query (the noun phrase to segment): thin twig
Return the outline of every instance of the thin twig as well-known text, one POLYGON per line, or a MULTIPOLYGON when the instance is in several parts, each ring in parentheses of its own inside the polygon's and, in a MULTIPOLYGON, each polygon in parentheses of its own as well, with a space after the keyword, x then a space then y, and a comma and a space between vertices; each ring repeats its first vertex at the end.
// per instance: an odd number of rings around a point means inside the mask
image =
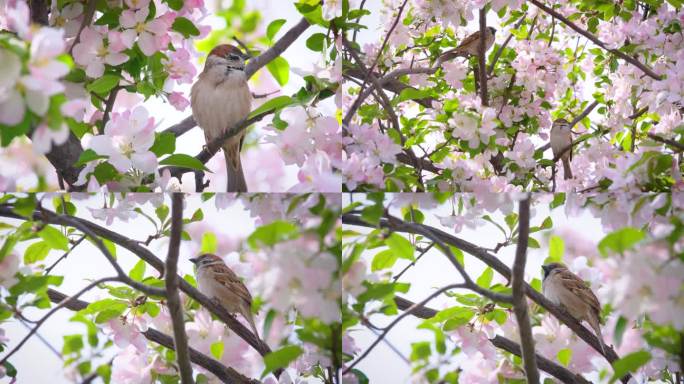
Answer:
POLYGON ((182 229, 183 229, 183 193, 174 193, 171 195, 172 201, 172 210, 170 237, 167 257, 165 265, 166 269, 165 284, 166 288, 167 304, 172 322, 174 339, 174 345, 176 353, 176 358, 179 368, 181 380, 183 384, 193 384, 193 373, 189 357, 187 336, 185 330, 185 325, 183 319, 183 311, 178 290, 179 286, 179 278, 177 272, 177 267, 182 229))
POLYGON ((540 381, 535 354, 535 345, 530 323, 526 298, 524 294, 524 275, 529 234, 530 210, 530 197, 526 196, 523 200, 519 202, 519 222, 518 226, 519 230, 515 259, 512 271, 512 290, 514 311, 518 325, 520 336, 522 355, 526 378, 528 383, 535 384, 540 381))
POLYGON ((647 135, 650 138, 656 141, 661 143, 666 144, 677 149, 678 151, 676 152, 680 152, 684 151, 684 144, 678 142, 671 139, 664 138, 655 134, 649 132, 647 135))
POLYGON ((44 275, 48 275, 51 271, 53 269, 63 260, 66 259, 71 252, 84 240, 86 236, 84 235, 83 235, 71 246, 69 250, 65 252, 62 256, 51 265, 45 269, 44 274, 44 275))
POLYGON ((72 296, 66 298, 60 302, 43 316, 22 340, 9 352, 0 360, 0 365, 2 365, 27 342, 30 337, 34 335, 46 320, 61 308, 65 306, 71 301, 76 299, 89 290, 100 284, 110 281, 116 281, 120 279, 117 277, 109 277, 105 278, 99 279, 89 284, 72 296))
POLYGON ((416 309, 425 305, 432 299, 449 290, 459 288, 464 288, 466 284, 452 284, 441 288, 431 294, 419 303, 408 308, 400 315, 391 322, 385 329, 367 349, 348 366, 346 368, 342 374, 346 374, 365 358, 384 338, 390 330, 404 318, 412 313, 416 309))
POLYGON ((543 4, 538 0, 530 0, 530 2, 550 15, 558 19, 568 26, 600 47, 609 52, 619 57, 642 70, 648 76, 656 80, 662 80, 663 78, 652 70, 651 68, 637 60, 616 49, 610 49, 600 40, 587 31, 584 30, 569 20, 561 14, 543 4))

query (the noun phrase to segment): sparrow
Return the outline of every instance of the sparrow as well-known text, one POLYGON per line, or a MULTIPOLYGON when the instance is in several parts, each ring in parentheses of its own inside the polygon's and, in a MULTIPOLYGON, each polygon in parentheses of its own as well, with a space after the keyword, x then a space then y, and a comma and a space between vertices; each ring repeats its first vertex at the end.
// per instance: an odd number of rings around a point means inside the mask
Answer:
POLYGON ((196 265, 196 277, 199 291, 211 299, 217 302, 231 313, 239 313, 248 321, 256 337, 259 338, 259 336, 251 310, 252 297, 247 288, 236 274, 225 264, 221 258, 213 254, 204 254, 189 260, 196 265))
POLYGON ((542 284, 544 296, 555 304, 564 308, 568 313, 579 321, 586 320, 594 330, 600 343, 602 353, 605 355, 605 350, 604 343, 600 328, 600 315, 601 307, 597 298, 593 292, 581 278, 568 270, 566 266, 560 263, 552 263, 542 266, 544 276, 542 284))
POLYGON ((573 178, 570 162, 572 159, 572 140, 570 123, 566 120, 562 118, 554 120, 550 134, 550 143, 553 153, 555 159, 559 157, 562 161, 564 170, 564 178, 565 180, 573 178))
MULTIPOLYGON (((204 132, 207 144, 248 116, 251 110, 252 95, 247 82, 247 77, 244 71, 246 61, 250 56, 242 53, 237 47, 226 44, 221 44, 212 49, 207 57, 204 69, 191 89, 191 106, 194 119, 204 132)), ((241 133, 230 138, 222 145, 226 162, 227 176, 227 192, 246 192, 247 188, 241 164, 240 151, 245 133, 244 129, 241 133)))
MULTIPOLYGON (((449 60, 458 57, 477 56, 479 52, 480 36, 480 31, 478 30, 465 38, 458 47, 444 52, 440 57, 441 62, 449 60)), ((494 43, 495 37, 496 29, 492 27, 487 27, 485 34, 485 51, 489 50, 494 43)))

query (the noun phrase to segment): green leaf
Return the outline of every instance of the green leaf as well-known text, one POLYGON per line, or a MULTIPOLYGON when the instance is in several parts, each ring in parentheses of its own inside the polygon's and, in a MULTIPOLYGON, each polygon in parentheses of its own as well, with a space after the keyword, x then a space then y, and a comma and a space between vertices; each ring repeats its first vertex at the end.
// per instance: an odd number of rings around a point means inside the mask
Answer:
POLYGON ((134 280, 137 281, 142 281, 143 279, 146 268, 146 264, 145 261, 141 259, 135 265, 131 270, 129 273, 129 277, 134 280))
POLYGON ((604 237, 598 244, 598 248, 602 256, 606 257, 610 251, 616 252, 621 254, 625 251, 631 248, 631 247, 645 238, 645 234, 640 230, 630 227, 627 227, 611 233, 604 237))
POLYGON ((628 323, 627 319, 622 316, 620 316, 617 321, 616 323, 613 337, 617 347, 621 346, 622 339, 628 323))
POLYGON ((549 254, 547 262, 561 262, 564 254, 564 242, 562 238, 556 235, 551 235, 549 242, 549 254))
POLYGON ((43 260, 48 254, 51 248, 51 247, 47 242, 43 241, 39 241, 32 244, 26 248, 24 255, 24 264, 31 264, 37 261, 43 260))
POLYGON ((163 204, 161 205, 155 209, 155 213, 161 222, 164 222, 168 216, 170 211, 168 206, 163 204))
POLYGON ((428 90, 421 90, 414 88, 408 87, 410 88, 406 88, 400 92, 398 100, 396 101, 397 103, 402 102, 408 100, 413 100, 427 98, 431 96, 431 92, 428 90))
POLYGON ((37 233, 51 248, 67 251, 70 248, 68 247, 69 243, 68 238, 64 235, 57 229, 51 226, 47 225, 37 233))
POLYGON ((422 360, 428 358, 431 354, 431 343, 427 341, 422 341, 411 344, 412 350, 410 357, 411 361, 422 360))
POLYGON ((635 352, 624 356, 618 360, 612 363, 614 374, 610 381, 612 383, 618 380, 622 377, 629 372, 633 372, 637 371, 640 367, 646 364, 651 359, 651 355, 649 352, 642 350, 635 352))
POLYGON ((264 360, 265 368, 261 375, 262 379, 269 373, 277 369, 286 367, 293 361, 303 353, 303 351, 299 346, 293 345, 288 345, 278 350, 271 352, 264 356, 264 360))
POLYGON ((175 135, 169 132, 165 132, 161 133, 157 133, 154 144, 150 147, 150 151, 154 153, 158 157, 159 157, 165 154, 171 154, 175 151, 176 137, 175 135))
POLYGON ((393 232, 385 239, 385 243, 390 249, 397 257, 410 260, 414 260, 414 253, 415 249, 413 245, 409 240, 398 234, 393 232))
POLYGON ((388 249, 378 252, 373 258, 371 266, 371 269, 373 272, 384 269, 391 268, 395 263, 399 256, 390 250, 388 249))
POLYGON ((169 6, 171 8, 176 11, 180 10, 183 6, 184 1, 182 0, 164 0, 169 6))
POLYGON ((540 244, 539 243, 536 239, 532 237, 528 237, 528 247, 531 248, 539 249, 540 248, 540 244))
POLYGON ((568 348, 564 348, 564 349, 559 350, 557 354, 557 358, 558 360, 563 366, 568 367, 572 357, 572 350, 568 348))
POLYGON ((67 335, 63 336, 64 342, 63 348, 62 350, 62 354, 66 355, 71 353, 78 352, 82 349, 84 345, 82 335, 78 334, 76 335, 67 335))
POLYGON ((85 149, 87 150, 83 151, 79 157, 78 161, 74 164, 75 167, 79 167, 91 161, 97 160, 100 159, 105 159, 108 157, 101 155, 97 154, 94 150, 90 149, 85 149))
POLYGON ((114 87, 118 85, 120 78, 118 75, 110 74, 106 74, 87 85, 87 89, 92 92, 102 95, 106 94, 111 91, 114 87))
POLYGON ((258 228, 248 237, 247 242, 252 248, 256 248, 262 245, 271 246, 281 241, 293 238, 298 235, 298 231, 297 226, 289 222, 277 220, 273 222, 258 228))
POLYGON ((194 24, 188 19, 184 17, 177 17, 174 21, 172 25, 171 29, 180 33, 186 38, 193 36, 199 36, 200 32, 194 24))
POLYGON ((268 39, 272 41, 275 36, 277 33, 286 22, 286 20, 284 19, 276 19, 269 24, 267 28, 266 35, 268 39))
POLYGON ((213 253, 212 254, 217 252, 217 238, 215 234, 211 232, 205 232, 202 237, 201 244, 201 254, 209 253, 213 253))
POLYGON ((491 267, 487 267, 483 272, 478 278, 476 282, 477 284, 478 285, 484 288, 489 288, 491 284, 493 277, 493 271, 491 267))
POLYGON ((281 56, 277 56, 274 60, 270 62, 266 65, 268 70, 278 83, 281 87, 287 84, 289 80, 289 63, 281 56))
POLYGON ((563 192, 559 193, 555 193, 554 196, 553 200, 550 204, 550 209, 553 209, 558 207, 564 204, 566 199, 566 194, 563 192))
POLYGON ((211 344, 210 349, 211 354, 218 360, 220 360, 221 359, 224 352, 224 345, 223 341, 218 341, 211 344))
POLYGON ((158 162, 161 165, 168 165, 191 169, 204 171, 211 172, 201 161, 189 155, 185 154, 174 154, 158 162))
POLYGON ((278 96, 267 101, 250 113, 248 119, 268 111, 280 109, 295 103, 295 100, 288 96, 278 96))
POLYGON ((322 52, 324 48, 324 44, 326 36, 322 33, 315 33, 309 37, 306 41, 306 46, 311 50, 317 52, 322 52))

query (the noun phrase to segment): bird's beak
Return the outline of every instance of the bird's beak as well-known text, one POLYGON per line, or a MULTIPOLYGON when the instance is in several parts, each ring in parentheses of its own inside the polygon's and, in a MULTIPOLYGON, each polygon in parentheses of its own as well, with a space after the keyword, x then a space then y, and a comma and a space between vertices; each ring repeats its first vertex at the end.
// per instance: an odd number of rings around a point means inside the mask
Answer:
POLYGON ((543 265, 542 268, 544 272, 544 275, 547 275, 549 273, 550 269, 551 268, 547 265, 543 265))
POLYGON ((189 259, 193 264, 197 264, 198 260, 198 258, 191 258, 189 259))
POLYGON ((246 53, 242 54, 242 56, 243 60, 247 60, 253 58, 253 56, 248 53, 246 53))

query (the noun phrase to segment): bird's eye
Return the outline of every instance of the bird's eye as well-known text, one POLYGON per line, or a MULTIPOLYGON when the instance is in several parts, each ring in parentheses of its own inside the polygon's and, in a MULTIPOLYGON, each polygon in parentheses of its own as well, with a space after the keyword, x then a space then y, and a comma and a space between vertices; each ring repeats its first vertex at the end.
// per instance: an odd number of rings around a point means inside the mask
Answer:
POLYGON ((229 57, 232 60, 238 60, 241 58, 238 55, 234 54, 230 54, 229 57))

